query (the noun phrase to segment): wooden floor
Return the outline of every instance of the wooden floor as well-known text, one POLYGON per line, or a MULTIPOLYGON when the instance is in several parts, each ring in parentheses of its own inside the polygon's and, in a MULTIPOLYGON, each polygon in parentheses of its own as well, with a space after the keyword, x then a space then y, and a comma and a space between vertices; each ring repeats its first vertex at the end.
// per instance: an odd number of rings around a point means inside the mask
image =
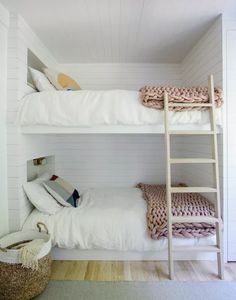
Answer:
MULTIPOLYGON (((128 262, 120 261, 121 262, 113 261, 54 261, 52 267, 52 274, 51 278, 55 280, 82 280, 105 281, 153 281, 168 280, 168 275, 167 262, 155 262, 145 261, 141 262, 133 261, 128 262)), ((212 261, 180 261, 175 263, 175 279, 182 281, 199 281, 218 280, 217 273, 216 262, 212 261)), ((236 280, 236 263, 225 264, 225 280, 236 280)))

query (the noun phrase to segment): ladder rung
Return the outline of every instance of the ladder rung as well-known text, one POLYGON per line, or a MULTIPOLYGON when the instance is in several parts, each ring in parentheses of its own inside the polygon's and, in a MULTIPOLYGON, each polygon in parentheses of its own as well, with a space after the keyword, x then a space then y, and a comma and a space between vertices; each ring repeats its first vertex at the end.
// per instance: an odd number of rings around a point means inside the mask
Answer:
POLYGON ((221 223, 221 219, 219 218, 208 216, 172 216, 171 221, 172 219, 172 223, 221 223))
POLYGON ((218 246, 214 245, 199 246, 193 245, 195 246, 174 246, 173 249, 174 252, 183 252, 187 251, 198 252, 214 252, 218 253, 221 252, 220 248, 218 246))
POLYGON ((168 103, 168 106, 171 107, 212 107, 212 103, 181 103, 177 102, 179 103, 168 103))
POLYGON ((170 163, 173 164, 182 164, 195 163, 193 164, 197 163, 201 164, 210 163, 214 163, 217 161, 213 159, 197 158, 172 158, 171 160, 170 158, 170 163))
POLYGON ((217 192, 217 189, 208 187, 171 187, 170 189, 171 193, 213 193, 217 192))
POLYGON ((170 129, 169 134, 174 135, 213 135, 214 133, 214 131, 206 130, 197 130, 199 131, 195 130, 171 130, 170 129))

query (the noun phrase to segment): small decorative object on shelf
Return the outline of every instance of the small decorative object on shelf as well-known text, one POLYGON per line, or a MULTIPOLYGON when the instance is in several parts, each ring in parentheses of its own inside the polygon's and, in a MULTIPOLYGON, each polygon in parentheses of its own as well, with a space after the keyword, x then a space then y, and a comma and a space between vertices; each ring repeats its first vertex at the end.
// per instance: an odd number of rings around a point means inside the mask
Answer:
POLYGON ((47 161, 45 157, 41 157, 39 158, 33 159, 33 165, 36 166, 46 165, 47 161))

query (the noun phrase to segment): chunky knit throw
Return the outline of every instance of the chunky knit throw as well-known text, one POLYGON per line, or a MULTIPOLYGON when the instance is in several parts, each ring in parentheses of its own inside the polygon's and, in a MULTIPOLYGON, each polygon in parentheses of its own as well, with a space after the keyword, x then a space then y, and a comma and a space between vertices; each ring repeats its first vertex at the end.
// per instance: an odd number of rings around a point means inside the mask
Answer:
MULTIPOLYGON (((167 228, 167 214, 166 191, 166 187, 163 185, 150 185, 141 183, 136 186, 143 191, 143 196, 147 203, 147 224, 150 235, 152 239, 160 239, 167 236, 168 233, 167 228)), ((198 193, 174 193, 172 196, 172 214, 175 216, 214 216, 214 207, 208 200, 198 193)), ((215 234, 215 225, 208 223, 174 223, 172 227, 173 231, 173 236, 182 238, 205 237, 215 234)))
MULTIPOLYGON (((164 109, 164 92, 167 91, 169 98, 169 103, 209 103, 209 95, 207 87, 193 87, 189 88, 185 87, 175 87, 153 86, 144 86, 139 90, 141 94, 141 101, 143 105, 148 107, 157 109, 162 110, 164 109)), ((221 89, 215 87, 215 104, 217 108, 221 107, 223 103, 223 93, 221 89)), ((201 110, 206 110, 206 107, 183 107, 180 106, 176 107, 170 107, 169 110, 178 111, 201 110)))

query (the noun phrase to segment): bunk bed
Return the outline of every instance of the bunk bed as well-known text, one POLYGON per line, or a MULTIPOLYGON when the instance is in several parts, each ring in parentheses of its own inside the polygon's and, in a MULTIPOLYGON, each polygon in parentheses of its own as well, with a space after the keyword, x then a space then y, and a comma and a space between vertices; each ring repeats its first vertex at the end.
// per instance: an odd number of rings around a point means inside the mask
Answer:
MULTIPOLYGON (((54 259, 100 259, 149 260, 166 258, 166 253, 163 253, 169 243, 169 253, 171 274, 172 278, 172 256, 170 256, 170 239, 174 246, 185 246, 203 248, 207 245, 215 245, 216 241, 215 235, 210 235, 206 237, 194 237, 186 239, 175 237, 157 239, 151 239, 146 222, 146 214, 147 206, 139 189, 133 187, 128 189, 87 190, 81 198, 81 205, 77 208, 64 208, 56 214, 51 216, 42 213, 35 209, 28 217, 24 225, 24 229, 34 228, 34 224, 41 221, 46 223, 52 236, 54 248, 54 259)), ((36 92, 32 88, 32 92, 20 102, 18 118, 19 129, 22 134, 88 134, 92 133, 137 134, 164 134, 167 126, 164 122, 164 111, 142 105, 139 92, 119 90, 109 91, 64 91, 36 92)), ((168 128, 175 134, 206 134, 213 133, 208 111, 199 109, 203 103, 195 103, 196 110, 170 111, 168 128)), ((221 108, 216 110, 214 134, 221 131, 221 108)), ((188 104, 175 102, 172 108, 188 107, 188 104)), ((188 253, 183 257, 187 259, 201 256, 188 253)), ((204 103, 205 108, 210 108, 210 104, 204 103)))
MULTIPOLYGON (((24 229, 30 229, 39 221, 46 223, 52 236, 53 244, 56 248, 55 258, 67 258, 71 259, 85 257, 93 259, 92 250, 109 251, 110 259, 120 259, 120 253, 126 251, 126 259, 160 259, 159 253, 167 247, 167 238, 151 239, 146 224, 146 213, 147 207, 140 190, 136 188, 122 189, 109 189, 103 190, 89 190, 82 195, 81 204, 77 209, 65 207, 56 214, 51 216, 34 209, 25 222, 24 229), (63 248, 72 251, 80 248, 80 253, 75 256, 70 254, 66 256, 60 254, 63 248)), ((21 125, 21 132, 25 134, 98 133, 164 133, 163 119, 164 115, 163 111, 145 107, 139 102, 138 92, 128 91, 114 91, 98 92, 90 91, 68 92, 54 91, 52 92, 32 93, 24 98, 19 109, 19 121, 21 125), (83 99, 79 102, 81 94, 83 99), (71 101, 72 105, 67 104, 71 101), (91 104, 89 108, 87 103, 91 104)), ((207 134, 209 127, 208 111, 196 111, 170 112, 171 124, 177 134, 186 132, 186 124, 190 133, 195 130, 204 130, 207 134)), ((210 234, 205 237, 194 237, 186 239, 174 237, 173 244, 179 246, 194 246, 202 247, 215 244, 215 235, 210 234)), ((220 111, 218 111, 218 123, 220 126, 220 111)), ((99 258, 96 252, 95 259, 99 258)))

